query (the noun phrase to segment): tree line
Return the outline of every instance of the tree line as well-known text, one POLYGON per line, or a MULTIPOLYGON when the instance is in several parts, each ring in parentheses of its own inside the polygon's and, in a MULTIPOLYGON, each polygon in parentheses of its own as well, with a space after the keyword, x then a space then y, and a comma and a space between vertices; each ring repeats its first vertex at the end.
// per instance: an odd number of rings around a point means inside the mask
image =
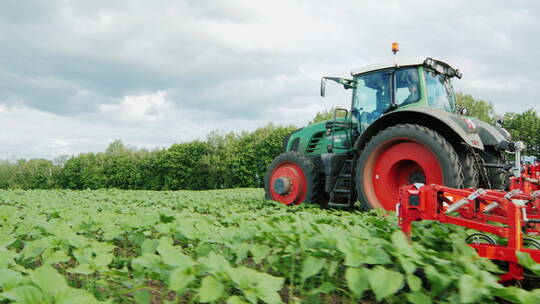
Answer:
POLYGON ((217 132, 211 132, 204 141, 198 140, 190 142, 174 144, 167 149, 149 150, 126 146, 119 140, 112 142, 104 152, 96 153, 91 152, 69 157, 62 157, 53 161, 44 159, 19 160, 15 162, 0 161, 0 188, 41 189, 63 188, 68 189, 91 189, 108 188, 158 190, 198 190, 243 187, 262 187, 267 166, 275 156, 281 153, 284 137, 296 128, 289 126, 275 126, 271 124, 251 132, 221 134, 217 132))
MULTIPOLYGON (((90 152, 68 157, 64 156, 54 160, 36 159, 12 161, 0 160, 0 189, 16 188, 25 189, 95 189, 104 188, 162 190, 200 190, 245 187, 261 187, 268 164, 282 152, 284 138, 296 128, 292 126, 275 126, 270 124, 250 132, 221 134, 213 131, 203 140, 174 144, 168 148, 155 150, 139 149, 127 146, 118 140, 112 142, 104 152, 95 153, 90 152)), ((522 113, 506 113, 502 116, 496 114, 491 103, 481 100, 475 100, 472 96, 459 93, 455 95, 459 106, 468 108, 468 114, 492 123, 498 122, 512 134, 514 140, 524 141, 528 145, 524 155, 540 157, 540 118, 535 110, 530 109, 522 113)), ((319 112, 311 122, 332 119, 335 112, 331 109, 319 112)))

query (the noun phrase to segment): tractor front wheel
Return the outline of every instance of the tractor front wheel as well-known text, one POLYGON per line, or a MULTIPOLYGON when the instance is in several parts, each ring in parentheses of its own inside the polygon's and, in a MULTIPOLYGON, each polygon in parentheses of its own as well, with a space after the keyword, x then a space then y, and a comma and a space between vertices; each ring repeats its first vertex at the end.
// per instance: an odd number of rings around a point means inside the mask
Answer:
POLYGON ((388 210, 394 210, 398 199, 398 191, 400 186, 413 183, 434 184, 439 184, 457 188, 463 186, 463 174, 458 155, 449 143, 439 134, 434 131, 423 126, 412 124, 403 124, 390 127, 381 131, 370 140, 362 151, 358 160, 356 170, 356 186, 358 197, 364 209, 382 208, 388 210))
POLYGON ((300 202, 312 203, 316 202, 317 192, 317 174, 314 166, 311 160, 300 153, 294 152, 287 152, 276 157, 269 167, 264 180, 264 186, 267 199, 273 200, 288 205, 302 203, 300 202))

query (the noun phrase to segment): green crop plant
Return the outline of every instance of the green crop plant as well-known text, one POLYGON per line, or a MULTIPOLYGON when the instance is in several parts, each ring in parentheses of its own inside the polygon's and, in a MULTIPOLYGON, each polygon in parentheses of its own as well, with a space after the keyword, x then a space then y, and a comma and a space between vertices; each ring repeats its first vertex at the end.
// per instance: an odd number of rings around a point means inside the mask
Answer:
MULTIPOLYGON (((106 190, 68 191, 64 190, 0 191, 0 303, 303 303, 355 303, 359 301, 394 303, 487 303, 499 299, 520 303, 539 303, 540 291, 504 286, 497 283, 498 266, 479 256, 463 242, 468 231, 435 223, 418 223, 411 244, 398 229, 395 216, 378 211, 367 213, 320 209, 308 204, 292 207, 264 200, 262 189, 238 189, 193 192, 187 191, 165 192, 106 190)), ((531 269, 538 270, 538 265, 523 257, 531 269)))

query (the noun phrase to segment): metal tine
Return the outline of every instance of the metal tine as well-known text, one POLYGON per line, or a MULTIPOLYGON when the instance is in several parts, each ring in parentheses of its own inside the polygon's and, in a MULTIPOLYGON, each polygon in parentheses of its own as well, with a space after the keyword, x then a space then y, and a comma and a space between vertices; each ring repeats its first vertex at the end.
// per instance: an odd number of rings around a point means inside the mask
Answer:
POLYGON ((483 213, 487 213, 491 212, 491 211, 499 206, 499 203, 495 202, 494 202, 490 204, 484 208, 483 213))
POLYGON ((474 200, 480 196, 486 194, 486 192, 484 189, 480 188, 474 192, 469 195, 468 197, 464 198, 453 204, 448 207, 445 213, 447 214, 455 211, 467 204, 470 201, 474 200))
POLYGON ((507 193, 504 197, 506 199, 510 200, 512 197, 521 193, 521 190, 517 189, 515 189, 507 193))

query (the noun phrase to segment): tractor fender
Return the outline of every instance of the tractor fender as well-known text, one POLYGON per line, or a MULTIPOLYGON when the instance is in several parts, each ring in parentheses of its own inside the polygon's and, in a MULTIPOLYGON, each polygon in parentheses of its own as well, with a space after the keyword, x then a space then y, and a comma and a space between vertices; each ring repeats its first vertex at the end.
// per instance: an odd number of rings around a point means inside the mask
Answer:
POLYGON ((491 145, 496 146, 500 143, 506 140, 506 141, 510 140, 510 135, 505 129, 491 125, 483 121, 478 119, 474 119, 473 121, 476 126, 478 130, 478 133, 484 145, 491 145))
POLYGON ((422 107, 415 107, 406 109, 393 111, 382 116, 370 125, 357 140, 355 144, 356 149, 361 150, 371 137, 375 135, 380 131, 390 126, 401 124, 416 124, 425 126, 439 133, 453 145, 459 145, 462 141, 475 149, 484 150, 484 145, 476 129, 469 129, 466 122, 463 120, 464 118, 452 113, 437 109, 422 107))

